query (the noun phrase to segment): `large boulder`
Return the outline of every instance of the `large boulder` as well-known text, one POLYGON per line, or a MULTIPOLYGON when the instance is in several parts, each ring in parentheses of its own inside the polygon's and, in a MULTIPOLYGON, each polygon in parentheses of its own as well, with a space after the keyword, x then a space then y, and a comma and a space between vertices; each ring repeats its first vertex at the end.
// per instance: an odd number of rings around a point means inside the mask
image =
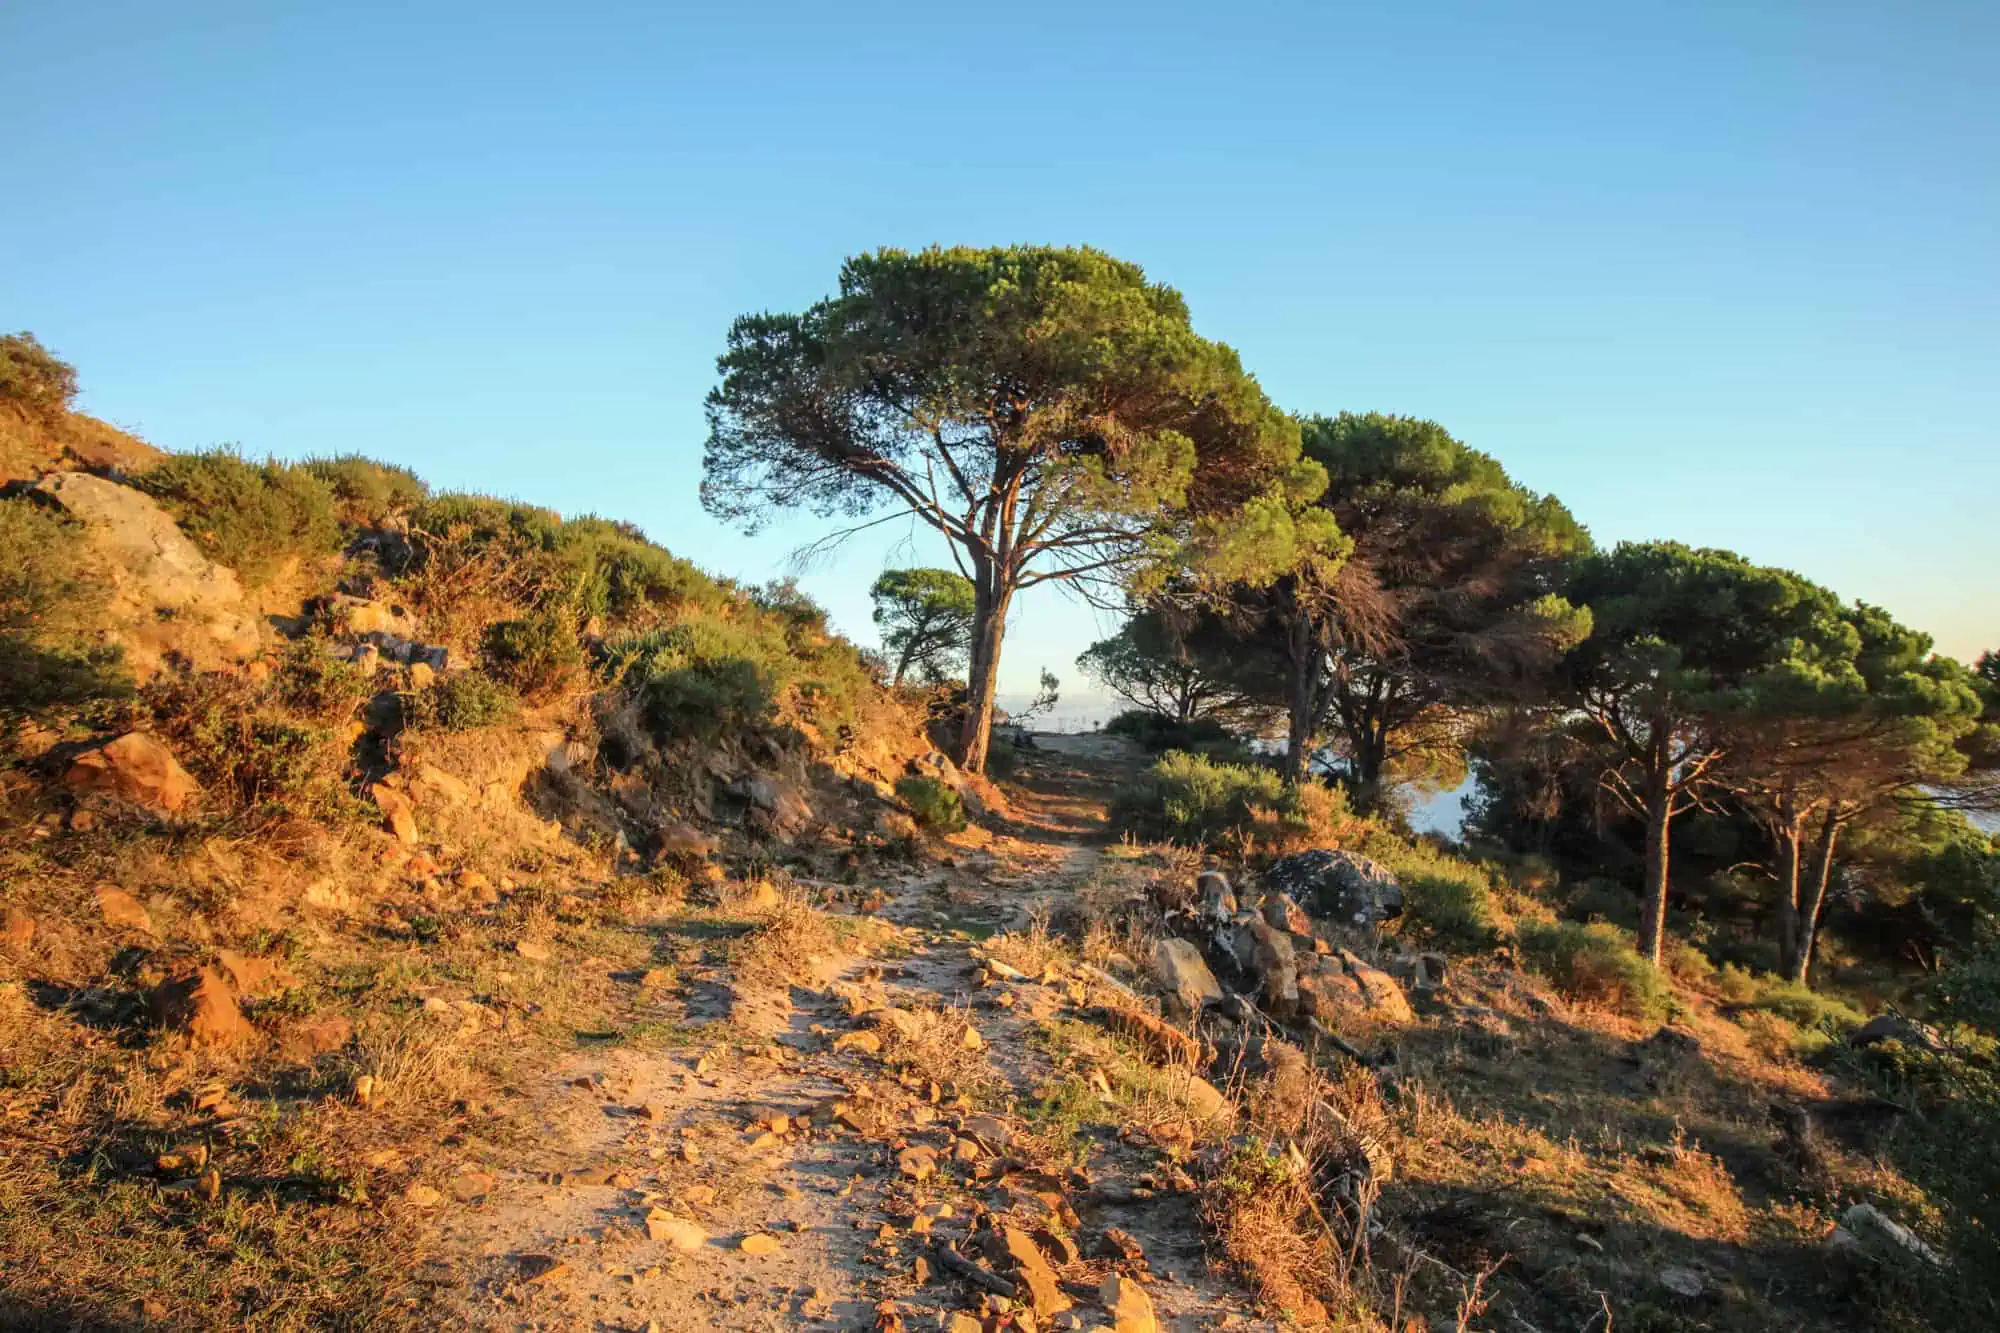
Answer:
POLYGON ((1937 1251, 1908 1228, 1892 1220, 1871 1204, 1859 1203, 1849 1208, 1828 1240, 1829 1247, 1838 1252, 1882 1260, 1903 1261, 1914 1260, 1931 1267, 1941 1267, 1944 1261, 1937 1251))
POLYGON ((1945 1048, 1937 1030, 1923 1023, 1892 1013, 1884 1013, 1870 1019, 1849 1036, 1849 1044, 1857 1048, 1866 1048, 1892 1039, 1913 1050, 1920 1050, 1930 1054, 1941 1054, 1945 1048))
POLYGON ((199 786, 163 742, 145 733, 129 732, 75 754, 62 775, 62 784, 81 797, 109 798, 155 814, 178 814, 199 800, 199 786))
POLYGON ((171 658, 198 672, 228 669, 259 657, 266 642, 263 627, 235 572, 206 558, 183 533, 171 515, 152 498, 131 487, 83 472, 62 472, 43 477, 34 489, 82 524, 107 589, 106 638, 124 648, 126 665, 141 684, 150 678, 171 658))
POLYGON ((1403 909, 1403 895, 1399 883, 1385 867, 1367 857, 1336 849, 1315 849, 1278 858, 1265 872, 1262 880, 1269 891, 1287 894, 1314 913, 1343 924, 1374 925, 1398 917, 1403 909))

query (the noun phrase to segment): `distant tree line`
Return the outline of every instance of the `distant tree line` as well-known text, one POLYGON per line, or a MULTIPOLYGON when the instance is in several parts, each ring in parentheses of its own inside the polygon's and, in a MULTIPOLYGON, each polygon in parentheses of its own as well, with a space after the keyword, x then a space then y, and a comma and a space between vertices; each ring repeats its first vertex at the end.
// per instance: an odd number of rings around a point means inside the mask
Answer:
MULTIPOLYGON (((1252 743, 1285 783, 1336 782, 1361 807, 1390 814, 1412 786, 1449 787, 1477 776, 1472 831, 1513 854, 1553 854, 1576 869, 1635 885, 1640 952, 1658 964, 1689 856, 1703 883, 1761 878, 1780 973, 1804 981, 1835 891, 1862 888, 1893 859, 1977 886, 1948 849, 1992 856, 1960 811, 1995 804, 2000 721, 2000 663, 1959 664, 1885 612, 1730 552, 1655 540, 1599 550, 1574 515, 1432 421, 1375 413, 1293 417, 1271 403, 1231 349, 1195 334, 1183 298, 1133 266, 1088 248, 882 250, 847 261, 835 294, 797 314, 746 315, 732 327, 710 403, 703 498, 710 511, 753 530, 796 508, 844 521, 834 539, 887 517, 910 515, 943 537, 953 568, 889 571, 875 587, 876 618, 897 681, 966 681, 955 755, 972 772, 984 769, 1006 621, 1020 592, 1052 582, 1128 612, 1123 628, 1082 655, 1081 667, 1145 718, 1148 737, 1218 735, 1252 743)), ((1985 931, 1996 904, 1960 900, 1985 931)))

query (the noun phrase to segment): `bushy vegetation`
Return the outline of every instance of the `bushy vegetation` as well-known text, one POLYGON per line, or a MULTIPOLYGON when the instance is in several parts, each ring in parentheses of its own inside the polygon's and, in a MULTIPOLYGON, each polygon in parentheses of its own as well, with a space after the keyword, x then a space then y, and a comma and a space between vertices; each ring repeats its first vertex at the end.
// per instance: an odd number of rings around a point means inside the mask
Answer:
POLYGON ((220 815, 242 814, 274 819, 297 818, 343 819, 354 816, 359 807, 343 780, 348 757, 340 732, 310 712, 287 706, 284 686, 275 680, 263 684, 243 677, 214 673, 194 676, 164 675, 141 690, 136 724, 160 736, 203 789, 205 806, 220 815))
POLYGON ((1273 769, 1223 763, 1198 754, 1171 752, 1161 757, 1136 783, 1119 794, 1111 810, 1115 825, 1138 838, 1207 847, 1227 844, 1277 846, 1311 833, 1313 823, 1299 789, 1288 788, 1273 769))
POLYGON ((263 583, 288 559, 310 560, 339 548, 341 534, 333 487, 305 468, 272 461, 252 463, 230 450, 172 456, 138 478, 139 487, 163 502, 202 552, 237 571, 249 583, 263 583))
POLYGON ((634 526, 592 516, 565 520, 553 511, 492 497, 455 493, 430 497, 411 512, 419 589, 433 591, 431 610, 444 610, 443 601, 452 597, 496 598, 519 609, 571 615, 579 624, 642 622, 693 607, 713 608, 730 599, 728 590, 694 566, 653 544, 634 526))
POLYGON ((1417 940, 1454 952, 1475 952, 1491 947, 1497 937, 1500 923, 1488 872, 1479 866, 1451 856, 1421 841, 1391 846, 1378 857, 1397 875, 1404 896, 1403 933, 1417 940))
POLYGON ((342 521, 359 526, 378 524, 393 515, 410 511, 430 494, 427 485, 410 469, 356 455, 309 459, 302 466, 304 471, 326 483, 339 503, 342 521))
POLYGON ((946 834, 962 831, 968 825, 962 796, 958 791, 939 779, 914 775, 901 778, 895 784, 895 791, 908 807, 918 826, 930 832, 946 834))
POLYGON ((89 576, 87 551, 79 529, 25 499, 0 500, 0 682, 0 716, 25 714, 124 693, 128 686, 115 649, 92 641, 86 631, 104 600, 103 586, 89 576))
POLYGON ((415 727, 446 732, 459 732, 496 724, 512 716, 518 709, 519 701, 503 684, 477 672, 451 672, 410 696, 407 709, 408 722, 415 727))
POLYGON ((354 663, 334 654, 332 644, 319 636, 309 636, 287 645, 273 675, 273 689, 285 705, 309 716, 324 718, 346 718, 374 689, 369 675, 354 663))
POLYGON ((1529 967, 1548 978, 1562 993, 1582 1002, 1603 1005, 1633 1017, 1658 1019, 1671 1009, 1671 993, 1661 972, 1639 956, 1627 935, 1605 924, 1550 923, 1524 923, 1516 934, 1522 957, 1529 967))
POLYGON ((31 333, 24 332, 0 336, 0 401, 10 402, 36 415, 45 416, 57 415, 66 410, 76 395, 78 387, 76 371, 71 365, 54 356, 31 333))
POLYGON ((545 613, 495 622, 488 626, 483 637, 483 657, 488 670, 532 702, 558 696, 581 676, 587 658, 572 621, 568 617, 545 613))
POLYGON ((1835 997, 1814 991, 1802 984, 1772 976, 1756 978, 1751 996, 1743 1007, 1775 1014, 1799 1028, 1815 1030, 1831 1035, 1838 1035, 1858 1027, 1864 1020, 1862 1014, 1852 1006, 1835 997))
POLYGON ((1152 754, 1174 751, 1203 754, 1233 762, 1248 760, 1248 753, 1238 737, 1216 719, 1203 718, 1182 722, 1162 714, 1141 709, 1128 709, 1114 716, 1104 727, 1105 733, 1128 737, 1152 754))

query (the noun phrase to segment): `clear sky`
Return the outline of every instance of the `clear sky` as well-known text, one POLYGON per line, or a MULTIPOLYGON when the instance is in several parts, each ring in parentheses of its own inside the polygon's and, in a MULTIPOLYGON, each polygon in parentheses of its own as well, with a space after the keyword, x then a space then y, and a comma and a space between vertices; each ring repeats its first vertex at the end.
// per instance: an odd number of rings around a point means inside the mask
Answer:
MULTIPOLYGON (((1199 330, 1237 346, 1278 403, 1297 411, 1379 410, 1430 416, 1570 505, 1601 541, 1662 536, 1731 547, 1887 606, 1961 656, 2000 644, 2000 91, 2000 4, 1965 3, 1320 3, 710 4, 109 4, 0 3, 0 75, 9 126, 0 232, 0 327, 29 329, 82 370, 85 408, 176 449, 230 442, 286 457, 355 451, 410 464, 432 481, 626 518, 707 567, 753 581, 781 573, 806 524, 747 541, 707 519, 696 501, 704 394, 733 315, 803 306, 831 289, 842 257, 884 244, 1090 242, 1186 292, 1199 330)), ((1071 660, 1101 627, 1045 588, 1019 606, 1002 685, 1023 689, 1046 664, 1080 688, 1071 660)), ((886 537, 856 543, 803 578, 844 628, 868 638, 866 586, 883 566, 939 554, 886 537)))

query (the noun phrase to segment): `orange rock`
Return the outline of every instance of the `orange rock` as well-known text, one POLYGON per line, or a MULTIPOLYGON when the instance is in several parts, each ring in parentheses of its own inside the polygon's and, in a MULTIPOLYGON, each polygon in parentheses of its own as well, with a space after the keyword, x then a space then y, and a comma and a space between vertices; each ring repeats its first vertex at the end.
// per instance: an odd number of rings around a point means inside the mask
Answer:
POLYGON ((25 948, 32 942, 36 929, 36 921, 30 916, 16 907, 10 907, 5 910, 4 920, 0 920, 0 941, 17 949, 25 948))
POLYGON ((99 885, 95 892, 101 915, 108 925, 136 931, 150 935, 154 933, 154 925, 145 907, 130 894, 111 885, 99 885))
POLYGON ((205 967, 163 983, 153 994, 153 1010, 162 1025, 180 1031, 198 1045, 232 1045, 251 1038, 256 1032, 243 1016, 235 998, 222 978, 213 968, 205 967))
POLYGON ((382 812, 386 825, 399 841, 407 845, 414 845, 420 840, 414 805, 405 793, 379 783, 371 786, 370 795, 382 812))
POLYGON ((199 786, 161 741, 140 732, 130 732, 78 755, 63 774, 63 784, 75 793, 108 795, 155 813, 178 813, 198 799, 199 786))

